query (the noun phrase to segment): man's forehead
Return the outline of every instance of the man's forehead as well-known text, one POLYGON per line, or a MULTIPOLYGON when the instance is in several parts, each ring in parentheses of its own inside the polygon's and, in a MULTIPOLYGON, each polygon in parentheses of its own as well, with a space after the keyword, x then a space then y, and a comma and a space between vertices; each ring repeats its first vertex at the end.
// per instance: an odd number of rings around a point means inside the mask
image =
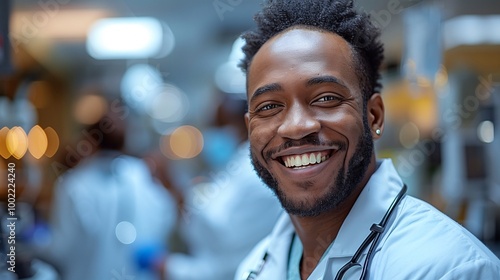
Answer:
POLYGON ((350 44, 341 37, 335 33, 323 30, 318 28, 306 26, 295 26, 292 28, 287 29, 272 37, 266 42, 262 46, 257 52, 250 63, 248 74, 252 73, 254 61, 259 60, 261 56, 281 57, 303 55, 307 56, 318 55, 327 57, 332 55, 332 52, 336 52, 339 55, 343 56, 348 62, 352 62, 352 50, 350 44))
POLYGON ((261 71, 263 65, 270 67, 277 64, 291 64, 293 60, 298 63, 309 60, 315 59, 326 63, 330 61, 336 63, 343 63, 345 67, 353 68, 353 53, 350 44, 337 34, 316 29, 296 27, 296 28, 286 30, 273 37, 266 42, 262 46, 253 58, 249 66, 247 76, 247 82, 251 80, 256 71, 261 71), (259 69, 256 69, 256 64, 258 64, 259 69))
POLYGON ((249 66, 247 74, 247 96, 250 100, 256 89, 265 85, 287 83, 293 81, 285 77, 301 72, 300 79, 308 80, 314 76, 334 76, 339 80, 351 85, 351 88, 357 90, 359 81, 355 71, 355 63, 353 57, 353 52, 349 43, 340 36, 332 32, 321 30, 316 28, 304 27, 294 27, 282 32, 268 40, 259 50, 255 55, 249 66))

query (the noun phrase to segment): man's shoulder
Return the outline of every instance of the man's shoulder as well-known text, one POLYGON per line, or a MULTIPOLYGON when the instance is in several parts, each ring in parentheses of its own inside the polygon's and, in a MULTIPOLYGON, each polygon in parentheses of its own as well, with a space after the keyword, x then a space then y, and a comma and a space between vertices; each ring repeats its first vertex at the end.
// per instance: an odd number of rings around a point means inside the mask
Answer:
POLYGON ((496 272, 500 272, 500 260, 476 237, 464 227, 431 205, 417 198, 407 196, 396 218, 387 235, 382 241, 380 255, 385 259, 390 258, 390 262, 385 261, 381 263, 391 263, 391 265, 403 265, 410 271, 414 268, 416 274, 425 271, 431 275, 442 275, 465 268, 474 269, 479 269, 481 264, 496 272), (465 264, 476 264, 475 268, 465 264))
POLYGON ((487 249, 481 241, 463 226, 433 206, 426 202, 414 197, 408 196, 405 200, 392 228, 389 238, 393 238, 407 241, 406 238, 411 238, 411 243, 416 244, 423 248, 439 245, 433 249, 446 248, 452 249, 459 247, 463 248, 466 247, 476 248, 480 250, 487 249))

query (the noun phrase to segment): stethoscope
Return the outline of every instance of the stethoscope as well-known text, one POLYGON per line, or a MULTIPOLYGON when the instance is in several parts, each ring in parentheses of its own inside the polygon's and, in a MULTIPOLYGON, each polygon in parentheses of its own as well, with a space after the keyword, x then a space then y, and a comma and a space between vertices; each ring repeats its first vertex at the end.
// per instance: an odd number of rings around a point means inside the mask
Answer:
MULTIPOLYGON (((370 228, 370 234, 365 239, 352 257, 337 273, 334 279, 337 280, 343 279, 346 272, 353 267, 362 267, 362 272, 359 280, 363 280, 365 279, 371 262, 373 258, 373 254, 382 234, 385 230, 385 227, 392 214, 403 198, 407 190, 406 184, 404 184, 402 188, 392 202, 379 224, 373 224, 370 228), (359 262, 362 254, 371 243, 363 266, 359 262)), ((261 272, 268 258, 268 252, 266 252, 261 260, 255 270, 250 271, 245 279, 248 280, 254 280, 261 272)))

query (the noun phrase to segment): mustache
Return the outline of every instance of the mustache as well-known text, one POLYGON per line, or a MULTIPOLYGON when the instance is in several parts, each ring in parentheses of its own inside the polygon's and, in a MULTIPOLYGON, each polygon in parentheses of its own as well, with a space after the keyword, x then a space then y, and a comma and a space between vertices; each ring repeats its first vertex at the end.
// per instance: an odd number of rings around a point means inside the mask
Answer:
POLYGON ((338 146, 338 150, 343 150, 347 147, 344 143, 337 141, 322 141, 317 134, 313 134, 305 137, 301 139, 295 140, 289 140, 276 147, 269 150, 264 154, 266 159, 270 159, 273 154, 277 153, 289 148, 293 147, 297 147, 306 145, 321 146, 327 147, 332 146, 338 146))

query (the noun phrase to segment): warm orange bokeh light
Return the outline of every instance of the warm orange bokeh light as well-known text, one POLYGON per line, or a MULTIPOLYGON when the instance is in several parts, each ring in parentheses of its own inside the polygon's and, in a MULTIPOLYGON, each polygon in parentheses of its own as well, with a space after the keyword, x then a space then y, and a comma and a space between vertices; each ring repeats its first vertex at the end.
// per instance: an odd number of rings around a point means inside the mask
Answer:
POLYGON ((46 150, 45 155, 50 158, 54 156, 56 153, 59 147, 60 141, 59 142, 59 137, 56 131, 52 128, 48 127, 44 129, 44 130, 47 137, 48 143, 47 149, 46 150))
POLYGON ((28 148, 28 138, 25 131, 20 127, 18 126, 14 126, 7 134, 6 141, 6 145, 9 152, 17 159, 19 159, 23 157, 26 152, 28 148))
POLYGON ((47 136, 44 130, 38 125, 35 125, 30 131, 28 135, 28 149, 31 154, 34 158, 39 159, 44 155, 47 149, 48 145, 48 141, 47 136))
POLYGON ((11 154, 7 147, 7 135, 9 131, 9 128, 5 127, 4 127, 0 129, 0 154, 4 159, 8 159, 11 155, 11 154))
POLYGON ((107 102, 102 96, 94 95, 87 95, 80 98, 77 102, 74 110, 74 114, 77 121, 81 123, 86 125, 90 125, 95 123, 99 121, 106 112, 107 108, 107 102))
POLYGON ((203 137, 201 132, 196 127, 190 126, 181 126, 176 129, 169 135, 163 137, 161 141, 161 149, 163 154, 169 158, 174 159, 187 159, 196 157, 203 149, 203 137))

